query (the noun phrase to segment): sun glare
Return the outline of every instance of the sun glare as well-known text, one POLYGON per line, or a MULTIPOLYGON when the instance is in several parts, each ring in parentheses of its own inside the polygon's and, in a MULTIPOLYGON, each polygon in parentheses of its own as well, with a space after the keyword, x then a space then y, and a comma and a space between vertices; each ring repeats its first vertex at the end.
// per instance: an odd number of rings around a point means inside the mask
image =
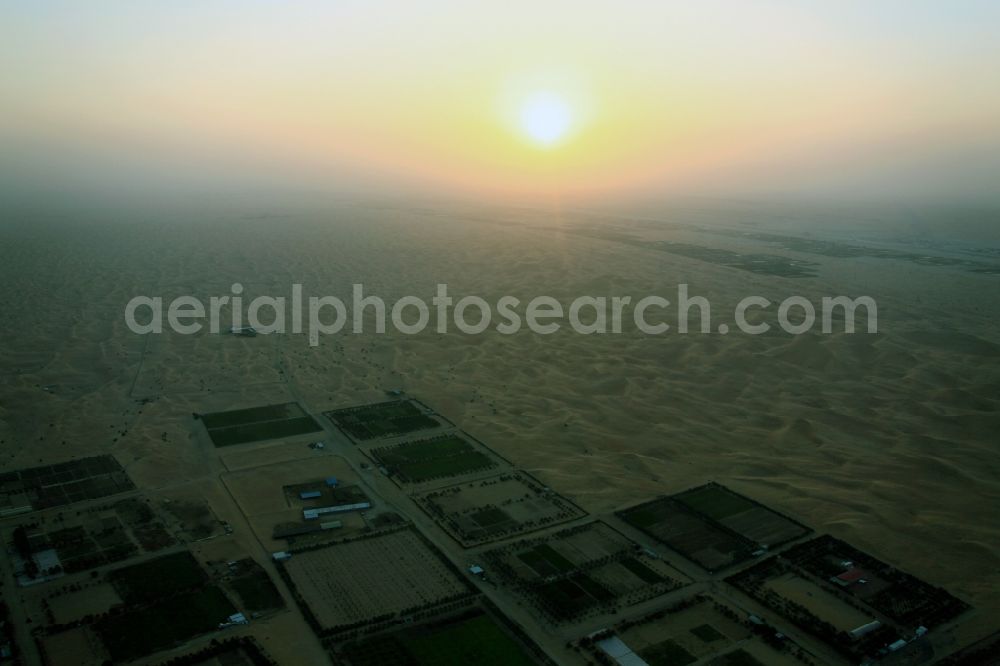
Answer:
POLYGON ((544 147, 549 147, 554 145, 564 138, 568 132, 572 123, 572 114, 568 104, 559 96, 550 92, 537 92, 525 99, 520 110, 520 122, 521 128, 533 142, 544 147))

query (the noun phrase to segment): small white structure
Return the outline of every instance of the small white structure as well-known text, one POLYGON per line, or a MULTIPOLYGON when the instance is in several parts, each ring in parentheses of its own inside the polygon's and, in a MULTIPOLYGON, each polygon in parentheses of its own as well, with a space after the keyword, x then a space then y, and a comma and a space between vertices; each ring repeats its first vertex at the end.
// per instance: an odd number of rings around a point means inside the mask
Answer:
POLYGON ((473 565, 468 568, 470 573, 476 576, 482 576, 485 572, 481 566, 477 565, 473 565))
POLYGON ((31 512, 33 509, 32 505, 29 503, 16 506, 12 506, 0 509, 0 518, 4 518, 31 512))
POLYGON ((219 624, 219 629, 241 625, 248 625, 249 621, 243 613, 238 612, 228 617, 227 621, 219 624))
POLYGON ((860 626, 850 631, 849 634, 852 638, 858 638, 867 634, 882 626, 881 622, 877 620, 873 620, 873 621, 860 626))
POLYGON ((616 635, 599 641, 598 640, 597 645, 620 666, 648 666, 648 664, 616 635))
POLYGON ((286 561, 291 558, 291 554, 286 551, 273 552, 272 557, 274 561, 286 561))
POLYGON ((898 651, 907 645, 907 641, 903 640, 904 639, 899 639, 893 643, 888 646, 888 651, 893 652, 898 651))
POLYGON ((254 327, 248 325, 246 326, 230 326, 229 333, 233 335, 249 337, 254 337, 258 334, 254 327))
POLYGON ((303 510, 303 518, 306 520, 315 520, 321 515, 332 513, 339 513, 369 509, 371 506, 370 502, 362 502, 358 503, 306 509, 303 510))

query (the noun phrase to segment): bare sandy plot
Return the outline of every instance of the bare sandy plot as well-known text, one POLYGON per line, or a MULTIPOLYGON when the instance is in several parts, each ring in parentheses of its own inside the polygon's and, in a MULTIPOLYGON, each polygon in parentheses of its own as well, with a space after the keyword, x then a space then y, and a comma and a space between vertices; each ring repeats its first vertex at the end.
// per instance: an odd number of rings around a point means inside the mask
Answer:
MULTIPOLYGON (((309 448, 308 444, 300 442, 272 444, 231 452, 222 455, 222 460, 227 469, 231 471, 298 460, 305 458, 317 458, 326 455, 318 450, 309 448)), ((316 441, 322 440, 322 433, 316 433, 316 441)))
POLYGON ((826 591, 814 583, 793 573, 787 573, 781 576, 766 581, 766 587, 782 597, 804 607, 815 616, 843 631, 849 631, 875 619, 826 591))
POLYGON ((249 383, 256 385, 280 387, 282 378, 276 363, 276 336, 262 336, 247 338, 223 334, 214 334, 206 330, 193 335, 152 336, 145 353, 144 361, 135 380, 133 391, 136 396, 148 396, 218 392, 234 385, 249 383), (197 364, 200 370, 195 374, 183 371, 190 364, 197 364))
POLYGON ((304 483, 323 479, 330 476, 336 476, 342 484, 356 484, 358 479, 347 462, 340 458, 332 455, 291 461, 276 464, 224 473, 221 478, 246 515, 253 516, 293 508, 286 495, 284 486, 304 483))
POLYGON ((47 663, 56 666, 64 664, 74 664, 74 666, 101 666, 107 661, 108 657, 97 636, 87 627, 79 627, 63 632, 42 638, 41 645, 47 663))
POLYGON ((412 530, 401 530, 394 532, 337 544, 321 549, 295 554, 284 566, 304 601, 324 629, 371 620, 380 616, 414 610, 468 593, 467 584, 412 530))
POLYGON ((314 534, 295 537, 291 540, 273 537, 277 526, 304 525, 302 511, 296 507, 282 511, 255 515, 248 519, 249 524, 265 548, 271 551, 282 550, 290 546, 298 547, 312 543, 347 538, 362 532, 368 524, 360 512, 341 513, 330 519, 342 523, 338 529, 324 530, 314 534))
POLYGON ((673 664, 708 664, 715 666, 788 666, 803 663, 796 658, 799 648, 789 643, 780 653, 751 632, 741 619, 745 615, 711 597, 702 596, 636 620, 622 623, 615 629, 615 635, 597 643, 597 650, 620 656, 634 655, 650 665, 673 664))
MULTIPOLYGON (((225 485, 241 508, 257 537, 270 550, 281 550, 287 546, 284 540, 273 539, 275 526, 303 523, 302 509, 316 505, 299 499, 296 493, 289 493, 288 487, 304 484, 314 484, 324 487, 324 478, 336 477, 343 488, 358 485, 359 479, 344 459, 329 454, 257 467, 247 468, 225 473, 221 477, 225 485)), ((362 530, 367 524, 358 512, 337 514, 335 519, 342 522, 342 528, 336 531, 339 538, 362 530)))
POLYGON ((686 609, 644 622, 619 633, 619 637, 636 652, 649 658, 656 652, 656 647, 667 641, 679 647, 696 659, 701 659, 724 652, 734 645, 748 638, 752 633, 734 617, 729 616, 719 610, 714 601, 708 599, 686 609))
POLYGON ((100 583, 100 584, 77 591, 53 597, 48 600, 56 622, 60 624, 67 624, 78 620, 89 615, 98 615, 103 613, 113 606, 123 601, 110 583, 100 583))

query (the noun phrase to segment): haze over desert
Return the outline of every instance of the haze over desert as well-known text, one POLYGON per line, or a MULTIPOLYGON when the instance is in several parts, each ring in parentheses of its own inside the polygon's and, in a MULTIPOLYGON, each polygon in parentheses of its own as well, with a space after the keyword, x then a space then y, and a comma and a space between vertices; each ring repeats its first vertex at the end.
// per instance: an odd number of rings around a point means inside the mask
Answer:
POLYGON ((0 666, 995 666, 1000 663, 1000 244, 1000 4, 981 0, 790 3, 778 0, 677 2, 384 0, 323 2, 76 3, 55 0, 0 7, 0 666))

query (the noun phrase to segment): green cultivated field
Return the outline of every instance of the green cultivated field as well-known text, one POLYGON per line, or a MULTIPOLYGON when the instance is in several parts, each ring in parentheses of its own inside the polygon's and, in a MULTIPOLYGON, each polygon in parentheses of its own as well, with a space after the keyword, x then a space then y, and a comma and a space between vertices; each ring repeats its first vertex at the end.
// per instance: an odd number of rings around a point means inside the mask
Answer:
POLYGON ((285 604, 282 596, 264 569, 252 560, 248 559, 239 562, 240 572, 229 584, 233 591, 238 595, 243 607, 250 612, 262 612, 270 610, 283 608, 285 604))
POLYGON ((605 588, 591 578, 586 573, 578 572, 565 578, 541 584, 535 588, 534 592, 551 614, 555 617, 561 619, 569 619, 592 607, 600 605, 615 599, 615 594, 605 588))
POLYGON ((709 485, 693 489, 674 496, 682 503, 696 511, 716 521, 720 521, 732 515, 755 508, 754 503, 736 494, 714 485, 709 485))
POLYGON ((214 585, 191 592, 185 592, 121 614, 107 617, 98 622, 95 628, 110 653, 113 660, 117 662, 135 659, 169 647, 197 635, 213 631, 236 610, 222 592, 214 585))
POLYGON ((540 544, 529 551, 519 554, 518 558, 533 569, 541 576, 545 576, 572 571, 577 567, 547 544, 540 544))
POLYGON ((621 519, 663 543, 709 571, 718 571, 750 558, 756 546, 753 542, 719 525, 714 521, 693 511, 672 498, 661 498, 617 513, 621 519))
POLYGON ((273 421, 304 416, 302 409, 295 403, 286 403, 205 414, 200 417, 207 428, 212 429, 232 427, 265 421, 273 421))
POLYGON ((719 658, 718 662, 719 666, 764 666, 761 662, 743 649, 738 649, 719 658))
POLYGON ((673 640, 665 640, 641 651, 640 655, 645 662, 651 666, 683 666, 697 661, 695 657, 673 640))
POLYGON ((653 537, 710 571, 717 571, 749 559, 754 551, 763 548, 771 548, 802 537, 812 531, 807 527, 717 483, 709 483, 669 497, 664 497, 618 512, 620 518, 653 537))
POLYGON ((208 431, 213 443, 217 447, 221 447, 257 441, 261 441, 318 432, 322 430, 318 423, 295 402, 200 415, 201 419, 208 431))
POLYGON ((406 630, 387 636, 379 636, 346 647, 344 652, 351 666, 465 666, 471 664, 478 666, 531 666, 536 663, 525 652, 491 617, 483 613, 433 626, 427 626, 406 630))
POLYGON ((206 574, 189 552, 185 551, 160 557, 134 565, 115 570, 109 574, 109 579, 125 602, 129 604, 145 603, 181 591, 201 586, 207 582, 206 574))
POLYGON ((359 440, 366 440, 409 433, 438 427, 442 424, 425 413, 410 401, 390 401, 357 407, 341 409, 327 412, 326 416, 352 437, 359 440))
POLYGON ((625 558, 621 563, 625 568, 638 577, 644 582, 650 584, 659 583, 665 581, 664 577, 650 569, 640 561, 633 558, 625 558))
POLYGON ((738 494, 719 484, 710 483, 675 495, 674 499, 712 521, 762 546, 773 547, 798 538, 810 532, 808 528, 743 496, 738 494))
POLYGON ((690 630, 692 634, 696 636, 701 640, 706 643, 712 642, 725 639, 725 636, 709 624, 702 624, 690 630))
POLYGON ((477 450, 467 441, 455 435, 445 435, 440 437, 403 443, 398 445, 376 449, 373 453, 381 463, 407 483, 418 483, 432 479, 459 475, 492 468, 496 466, 489 456, 477 450))
POLYGON ((133 490, 135 487, 115 458, 110 455, 101 455, 67 462, 22 469, 0 474, 0 509, 22 508, 26 499, 32 511, 61 506, 81 501, 96 499, 133 490))

